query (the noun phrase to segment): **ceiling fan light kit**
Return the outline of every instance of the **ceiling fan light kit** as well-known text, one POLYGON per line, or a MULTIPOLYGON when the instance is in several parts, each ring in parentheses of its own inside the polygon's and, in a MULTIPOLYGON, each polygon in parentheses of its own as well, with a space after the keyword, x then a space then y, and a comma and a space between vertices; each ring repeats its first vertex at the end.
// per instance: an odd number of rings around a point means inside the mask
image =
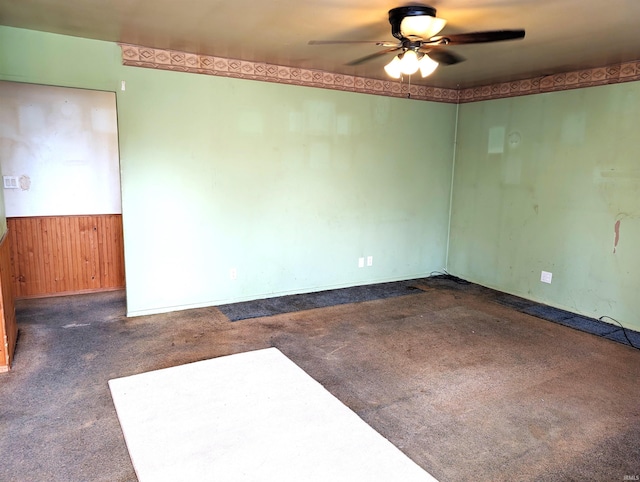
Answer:
POLYGON ((422 39, 428 39, 434 36, 442 30, 446 24, 446 19, 436 17, 436 12, 435 8, 424 6, 409 6, 405 7, 399 7, 389 11, 389 21, 392 26, 392 35, 402 41, 403 40, 410 37, 416 37, 422 39))
POLYGON ((395 8, 388 11, 392 34, 400 43, 395 44, 384 41, 311 41, 310 44, 373 43, 386 49, 350 62, 346 65, 356 66, 392 52, 401 51, 384 68, 385 72, 394 79, 398 79, 403 75, 412 75, 419 70, 423 78, 433 73, 439 64, 452 65, 461 62, 464 58, 443 48, 448 45, 459 45, 521 39, 525 37, 525 31, 521 29, 515 30, 502 30, 477 32, 447 35, 436 35, 446 26, 446 20, 436 17, 436 9, 426 5, 412 5, 395 8))
POLYGON ((439 18, 424 16, 415 16, 411 17, 407 17, 401 22, 400 31, 404 37, 410 37, 412 36, 427 39, 433 37, 443 29, 446 24, 446 20, 439 18))
MULTIPOLYGON (((436 18, 436 9, 426 5, 411 5, 409 6, 399 7, 389 10, 389 22, 392 28, 392 35, 401 41, 409 36, 412 29, 417 32, 419 29, 428 29, 431 23, 436 20, 442 20, 436 18), (404 34, 403 29, 407 29, 404 34)), ((436 33, 444 27, 444 23, 441 28, 436 31, 436 33)), ((428 38, 436 34, 435 33, 427 37, 420 38, 428 38)), ((420 36, 418 33, 413 33, 413 35, 420 36)))
POLYGON ((393 78, 398 79, 403 75, 411 75, 415 73, 419 70, 423 78, 426 77, 435 71, 439 64, 430 58, 427 54, 417 53, 413 50, 407 50, 407 51, 394 57, 384 68, 387 74, 393 78))
POLYGON ((384 68, 385 72, 391 77, 395 79, 399 79, 402 74, 400 63, 401 65, 401 60, 399 56, 395 56, 384 68))
POLYGON ((428 76, 432 74, 436 69, 439 65, 439 63, 430 58, 430 57, 425 53, 420 61, 419 69, 423 78, 428 76))

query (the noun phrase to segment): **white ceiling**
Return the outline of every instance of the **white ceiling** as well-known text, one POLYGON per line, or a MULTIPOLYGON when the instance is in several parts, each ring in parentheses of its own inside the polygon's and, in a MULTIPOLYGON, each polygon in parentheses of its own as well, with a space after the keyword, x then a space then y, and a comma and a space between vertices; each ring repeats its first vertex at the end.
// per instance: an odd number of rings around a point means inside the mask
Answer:
MULTIPOLYGON (((389 9, 412 3, 379 0, 278 0, 243 2, 212 0, 1 0, 0 5, 0 24, 82 37, 297 67, 317 69, 346 74, 385 79, 383 65, 391 59, 391 54, 354 67, 344 64, 382 48, 374 45, 308 45, 308 40, 372 40, 393 41, 387 13, 389 9)), ((487 30, 524 28, 527 32, 524 40, 450 47, 452 51, 466 58, 465 62, 450 66, 442 66, 431 76, 423 80, 414 75, 411 82, 440 87, 467 87, 601 66, 640 59, 640 0, 609 0, 605 2, 590 0, 436 0, 426 3, 438 9, 437 15, 449 21, 442 33, 457 33, 487 30)))

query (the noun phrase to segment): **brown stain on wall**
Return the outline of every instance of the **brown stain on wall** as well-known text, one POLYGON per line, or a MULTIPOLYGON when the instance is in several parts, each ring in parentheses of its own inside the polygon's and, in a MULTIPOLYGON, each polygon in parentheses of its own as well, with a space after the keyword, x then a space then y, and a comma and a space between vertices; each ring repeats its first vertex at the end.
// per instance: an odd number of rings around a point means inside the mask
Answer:
POLYGON ((615 235, 614 240, 614 246, 613 251, 614 255, 616 253, 616 249, 619 241, 620 235, 620 227, 621 221, 617 220, 614 226, 614 231, 615 235))

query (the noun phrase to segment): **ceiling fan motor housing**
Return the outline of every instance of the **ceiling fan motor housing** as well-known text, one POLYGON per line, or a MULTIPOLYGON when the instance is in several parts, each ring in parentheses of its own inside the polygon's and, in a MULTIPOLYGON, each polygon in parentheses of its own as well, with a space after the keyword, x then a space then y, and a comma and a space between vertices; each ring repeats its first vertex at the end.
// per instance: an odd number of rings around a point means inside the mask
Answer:
POLYGON ((432 7, 424 5, 416 5, 414 6, 406 6, 394 8, 389 11, 389 19, 392 29, 392 35, 399 40, 403 40, 404 38, 401 32, 400 28, 402 21, 405 17, 416 16, 427 16, 436 17, 436 9, 432 7))

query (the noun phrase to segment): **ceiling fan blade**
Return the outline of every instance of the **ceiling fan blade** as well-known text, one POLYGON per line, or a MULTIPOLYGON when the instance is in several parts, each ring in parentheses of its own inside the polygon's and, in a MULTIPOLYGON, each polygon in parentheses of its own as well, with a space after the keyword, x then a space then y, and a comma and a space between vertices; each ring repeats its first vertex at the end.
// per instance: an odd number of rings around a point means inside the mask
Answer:
POLYGON ((360 58, 347 63, 346 65, 352 66, 359 65, 383 55, 399 50, 403 47, 399 46, 394 46, 396 47, 386 49, 360 58))
POLYGON ((451 65, 463 62, 465 58, 456 54, 446 51, 442 49, 419 49, 424 52, 433 60, 443 65, 451 65))
POLYGON ((486 31, 458 34, 454 34, 434 37, 424 43, 430 43, 442 45, 456 45, 491 42, 521 39, 525 37, 525 30, 521 29, 517 29, 515 30, 504 30, 486 31))
POLYGON ((344 44, 371 44, 379 46, 388 47, 392 47, 399 46, 398 42, 378 41, 360 41, 330 40, 312 40, 308 42, 308 45, 321 45, 344 44))

